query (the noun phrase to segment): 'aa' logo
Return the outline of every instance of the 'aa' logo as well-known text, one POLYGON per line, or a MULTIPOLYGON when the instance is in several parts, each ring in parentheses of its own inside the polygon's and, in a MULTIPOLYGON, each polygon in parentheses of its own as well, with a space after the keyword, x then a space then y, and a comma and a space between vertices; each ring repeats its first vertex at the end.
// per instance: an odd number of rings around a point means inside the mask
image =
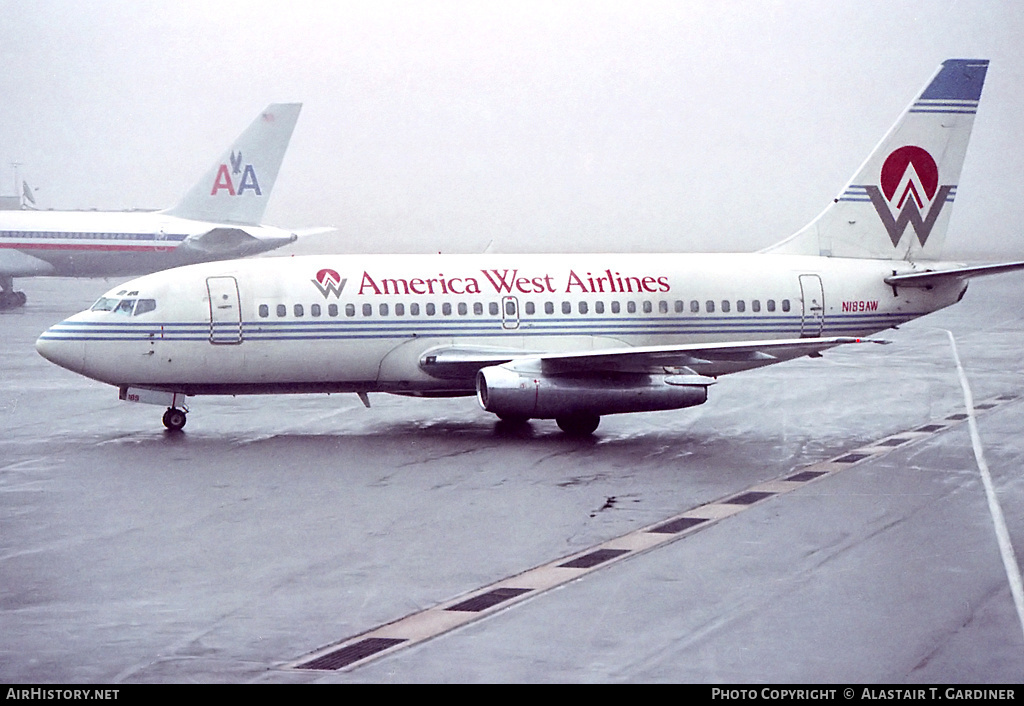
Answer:
POLYGON ((226 190, 230 196, 242 195, 246 190, 251 190, 258 196, 262 195, 255 170, 252 164, 245 164, 243 169, 241 151, 236 155, 233 150, 230 156, 231 170, 229 171, 228 165, 223 164, 219 166, 211 192, 210 196, 216 196, 221 189, 226 190), (237 177, 241 175, 237 187, 232 178, 232 173, 237 177))
POLYGON ((883 163, 880 176, 880 188, 869 184, 865 188, 895 247, 900 240, 908 224, 912 225, 920 243, 924 246, 953 186, 938 184, 939 177, 937 163, 926 150, 916 146, 908 145, 893 151, 883 163), (922 217, 922 211, 926 211, 926 215, 922 217))
POLYGON ((311 280, 326 300, 331 293, 337 298, 339 298, 348 279, 342 279, 338 273, 331 269, 321 269, 317 274, 315 279, 311 280))

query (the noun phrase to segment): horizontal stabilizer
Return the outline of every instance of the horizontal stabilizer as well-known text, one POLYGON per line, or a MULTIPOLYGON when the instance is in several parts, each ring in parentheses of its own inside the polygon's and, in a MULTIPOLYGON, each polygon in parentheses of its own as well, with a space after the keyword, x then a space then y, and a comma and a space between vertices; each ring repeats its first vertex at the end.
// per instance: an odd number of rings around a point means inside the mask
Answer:
POLYGON ((965 267, 934 271, 926 271, 886 276, 884 281, 889 285, 925 288, 954 279, 964 280, 973 277, 997 274, 1024 269, 1024 260, 1004 263, 965 267))

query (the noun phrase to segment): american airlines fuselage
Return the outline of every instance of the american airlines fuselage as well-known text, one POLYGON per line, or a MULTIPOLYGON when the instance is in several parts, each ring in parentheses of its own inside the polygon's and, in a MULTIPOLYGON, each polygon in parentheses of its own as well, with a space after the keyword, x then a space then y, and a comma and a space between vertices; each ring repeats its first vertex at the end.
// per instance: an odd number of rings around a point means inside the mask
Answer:
POLYGON ((285 230, 268 226, 246 224, 214 223, 177 217, 161 212, 117 212, 83 211, 78 212, 0 211, 0 258, 5 263, 4 271, 14 276, 54 275, 59 276, 123 276, 205 261, 215 257, 240 257, 276 248, 294 241, 296 236, 285 230))

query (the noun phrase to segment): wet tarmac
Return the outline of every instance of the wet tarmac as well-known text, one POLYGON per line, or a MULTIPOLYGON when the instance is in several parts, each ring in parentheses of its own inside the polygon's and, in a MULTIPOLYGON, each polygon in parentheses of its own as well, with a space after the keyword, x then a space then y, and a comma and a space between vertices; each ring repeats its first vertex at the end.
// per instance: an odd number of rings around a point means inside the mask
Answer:
POLYGON ((114 283, 100 280, 24 279, 28 307, 0 314, 0 659, 0 682, 895 682, 1019 683, 1024 671, 1024 641, 962 412, 965 404, 944 328, 953 331, 976 401, 998 401, 978 414, 981 440, 1018 558, 1024 555, 1024 320, 1018 275, 976 280, 960 305, 884 334, 894 345, 853 347, 721 379, 702 408, 606 417, 593 440, 566 439, 552 422, 534 422, 527 430, 505 429, 469 399, 430 401, 372 395, 368 411, 354 395, 196 398, 184 434, 166 433, 158 407, 118 402, 116 390, 55 367, 37 355, 32 344, 43 329, 89 304, 114 283), (713 505, 866 447, 879 451, 650 548, 621 555, 558 584, 497 605, 454 629, 338 669, 295 669, 328 647, 439 606, 450 605, 533 569, 579 555, 703 506, 713 505), (895 435, 906 442, 872 446, 895 435))

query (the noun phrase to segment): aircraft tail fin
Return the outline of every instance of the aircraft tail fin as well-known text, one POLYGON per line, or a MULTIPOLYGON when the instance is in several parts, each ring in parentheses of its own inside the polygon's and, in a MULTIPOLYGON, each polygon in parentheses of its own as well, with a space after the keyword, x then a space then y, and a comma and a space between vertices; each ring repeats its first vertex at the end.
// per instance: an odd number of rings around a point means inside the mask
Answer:
POLYGON ((768 248, 763 252, 890 260, 940 260, 959 178, 988 66, 988 60, 952 59, 944 62, 921 93, 907 108, 843 190, 816 219, 792 236, 768 248))
POLYGON ((177 205, 164 212, 170 215, 197 220, 246 224, 258 224, 261 220, 301 109, 301 103, 269 105, 249 126, 209 170, 187 193, 177 205))

